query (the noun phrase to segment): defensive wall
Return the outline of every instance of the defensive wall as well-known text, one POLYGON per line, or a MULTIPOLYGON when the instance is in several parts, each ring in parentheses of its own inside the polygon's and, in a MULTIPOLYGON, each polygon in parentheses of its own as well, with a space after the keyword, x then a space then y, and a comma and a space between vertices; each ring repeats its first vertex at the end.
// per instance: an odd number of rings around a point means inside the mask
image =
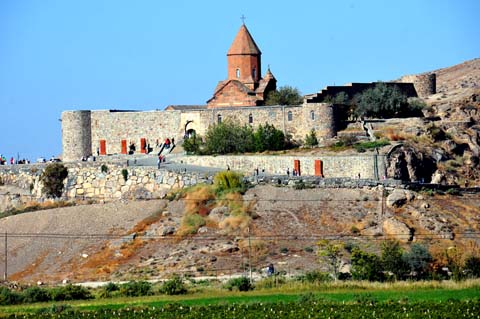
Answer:
MULTIPOLYGON (((404 76, 397 81, 387 82, 380 82, 391 87, 396 87, 404 94, 408 97, 417 97, 424 98, 436 93, 436 73, 427 73, 429 74, 411 75, 404 76)), ((306 103, 319 103, 324 102, 327 97, 333 98, 338 94, 342 92, 346 93, 351 100, 355 95, 364 91, 367 89, 375 87, 379 82, 372 82, 370 83, 350 83, 340 86, 328 86, 321 90, 320 92, 306 96, 306 103)))
POLYGON ((178 141, 184 137, 186 131, 193 130, 198 134, 203 135, 207 132, 209 126, 224 121, 230 121, 242 125, 251 125, 253 129, 268 122, 288 134, 295 140, 302 140, 313 128, 317 133, 318 138, 331 137, 336 134, 335 123, 335 111, 333 105, 324 103, 310 103, 299 106, 277 106, 214 108, 210 109, 205 108, 183 110, 153 111, 119 111, 115 110, 83 111, 66 111, 62 113, 62 131, 63 161, 76 161, 85 156, 89 156, 98 152, 102 155, 113 154, 126 154, 128 146, 133 142, 136 147, 136 153, 141 153, 143 149, 143 144, 149 144, 153 148, 158 142, 162 142, 167 138, 174 138, 178 141))
POLYGON ((326 178, 345 178, 358 179, 359 174, 362 179, 371 179, 380 180, 386 178, 386 156, 378 154, 366 154, 364 155, 326 156, 304 156, 262 155, 253 155, 249 156, 241 155, 203 156, 188 156, 182 159, 184 162, 191 165, 199 165, 209 167, 221 167, 243 172, 249 175, 253 175, 256 169, 270 175, 286 175, 287 168, 292 176, 293 169, 300 170, 301 176, 314 176, 326 178))
MULTIPOLYGON (((393 180, 384 180, 378 175, 384 171, 385 159, 384 155, 357 155, 353 156, 326 156, 322 157, 300 156, 190 156, 183 159, 190 164, 202 163, 203 166, 224 167, 243 172, 252 183, 268 183, 288 185, 296 185, 300 180, 316 187, 356 187, 375 186, 381 184, 387 186, 398 187, 401 182, 393 180), (291 173, 297 162, 302 176, 293 177, 291 173), (259 167, 259 175, 253 174, 256 167, 259 167), (285 175, 287 166, 290 170, 290 176, 285 175), (315 166, 321 161, 322 167, 315 166), (357 179, 360 172, 362 179, 357 179)), ((122 199, 139 199, 162 198, 169 190, 191 186, 200 183, 213 183, 213 173, 185 171, 174 171, 163 168, 140 166, 126 167, 124 163, 107 163, 83 162, 65 164, 68 169, 68 176, 64 182, 63 198, 68 200, 81 199, 109 200, 122 199), (123 170, 127 171, 127 178, 124 177, 123 170), (102 170, 103 164, 106 169, 102 170)), ((0 186, 0 212, 27 202, 43 200, 43 186, 39 179, 46 164, 0 166, 0 179, 5 186, 0 186)))
MULTIPOLYGON (((213 177, 204 173, 186 172, 181 173, 152 167, 127 167, 123 165, 108 163, 103 165, 108 168, 106 172, 102 171, 102 166, 96 163, 82 163, 80 164, 67 164, 68 176, 64 182, 64 188, 63 197, 67 199, 96 199, 109 200, 125 198, 130 199, 146 199, 163 197, 169 190, 194 185, 198 183, 211 183, 213 177), (127 179, 125 180, 122 170, 127 170, 127 179)), ((43 186, 40 181, 40 177, 45 165, 17 165, 0 167, 0 178, 5 185, 14 186, 22 190, 23 202, 41 199, 43 186)), ((12 194, 3 194, 0 190, 0 195, 8 195, 10 199, 12 194)))

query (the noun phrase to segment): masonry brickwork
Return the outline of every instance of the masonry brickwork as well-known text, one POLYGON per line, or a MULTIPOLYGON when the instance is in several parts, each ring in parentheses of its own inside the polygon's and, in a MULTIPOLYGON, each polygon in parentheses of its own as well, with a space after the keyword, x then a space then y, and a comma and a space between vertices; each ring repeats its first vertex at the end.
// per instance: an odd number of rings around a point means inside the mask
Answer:
POLYGON ((306 176, 321 176, 325 178, 347 178, 358 179, 359 174, 362 179, 368 179, 383 180, 386 175, 386 169, 387 159, 385 155, 373 154, 367 154, 363 155, 329 156, 272 156, 264 155, 238 156, 234 155, 216 156, 189 156, 186 160, 190 164, 211 167, 229 167, 233 170, 244 172, 245 174, 252 175, 257 167, 261 172, 263 169, 265 174, 282 175, 286 175, 287 167, 292 174, 296 160, 298 164, 299 162, 301 175, 306 176), (315 165, 316 161, 321 161, 321 172, 316 172, 315 165))
MULTIPOLYGON (((263 156, 258 155, 248 156, 189 156, 183 159, 190 164, 215 167, 229 167, 234 170, 242 172, 253 182, 277 183, 279 179, 283 185, 293 185, 300 180, 309 181, 320 187, 361 187, 381 183, 387 185, 398 185, 401 181, 385 180, 381 177, 385 170, 386 156, 365 154, 348 156, 263 156), (301 173, 300 177, 293 177, 291 173, 296 161, 299 165, 301 173), (321 170, 317 172, 315 162, 322 161, 321 170), (254 168, 259 168, 259 176, 254 175, 254 168), (285 171, 289 167, 290 177, 285 171), (360 173, 361 179, 357 178, 360 173)), ((68 175, 64 182, 63 199, 71 200, 80 199, 92 199, 109 201, 120 199, 139 199, 162 198, 171 190, 203 183, 209 184, 213 182, 213 173, 197 172, 183 172, 172 171, 165 168, 159 169, 155 167, 126 167, 124 163, 108 163, 83 162, 79 163, 67 163, 68 175), (127 179, 125 180, 122 170, 127 170, 127 179), (107 170, 102 172, 102 164, 106 166, 107 170)), ((46 165, 41 163, 31 165, 0 166, 0 178, 6 186, 0 186, 0 212, 35 200, 40 201, 44 199, 42 183, 40 177, 46 165), (13 187, 17 190, 12 193, 12 188, 7 191, 3 191, 4 187, 13 187)))
POLYGON ((254 128, 268 123, 283 131, 295 140, 301 141, 313 128, 320 139, 336 135, 334 113, 334 106, 326 103, 310 103, 302 106, 269 106, 242 108, 234 108, 236 107, 189 110, 156 111, 140 112, 124 112, 104 110, 94 111, 66 111, 62 113, 63 155, 63 161, 76 161, 85 156, 95 154, 100 146, 100 141, 105 141, 106 149, 106 154, 120 154, 122 150, 122 140, 129 144, 134 143, 136 147, 136 153, 140 153, 140 142, 143 137, 152 146, 156 145, 157 141, 162 142, 167 138, 174 138, 179 142, 184 136, 187 122, 187 130, 195 130, 196 134, 204 135, 210 126, 222 121, 230 121, 242 125, 250 125, 254 128))

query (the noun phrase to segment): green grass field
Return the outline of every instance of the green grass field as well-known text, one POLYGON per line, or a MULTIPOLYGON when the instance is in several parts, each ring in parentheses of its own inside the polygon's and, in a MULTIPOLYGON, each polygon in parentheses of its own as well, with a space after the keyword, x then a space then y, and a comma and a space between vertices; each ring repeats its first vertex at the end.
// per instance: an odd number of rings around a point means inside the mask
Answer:
POLYGON ((210 287, 198 289, 186 295, 176 296, 159 295, 142 297, 124 297, 55 303, 51 302, 47 303, 26 304, 0 307, 0 316, 5 317, 13 314, 34 313, 43 308, 48 308, 55 304, 67 304, 75 310, 93 312, 108 309, 123 309, 135 307, 151 307, 160 308, 173 303, 192 307, 212 305, 242 304, 255 303, 275 304, 282 303, 293 303, 303 300, 313 300, 330 304, 352 304, 371 301, 377 303, 415 303, 428 302, 437 303, 455 300, 462 301, 480 299, 480 280, 457 283, 451 282, 436 282, 410 283, 406 282, 392 283, 366 283, 358 282, 314 284, 299 284, 285 285, 275 288, 255 290, 248 292, 232 292, 210 287))

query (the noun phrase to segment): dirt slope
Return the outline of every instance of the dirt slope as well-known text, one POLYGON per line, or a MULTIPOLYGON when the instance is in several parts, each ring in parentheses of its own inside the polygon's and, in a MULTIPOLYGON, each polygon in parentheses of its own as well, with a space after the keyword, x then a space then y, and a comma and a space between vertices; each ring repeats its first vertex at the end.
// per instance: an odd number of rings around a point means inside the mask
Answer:
MULTIPOLYGON (((116 234, 134 233, 138 236, 125 236, 121 238, 9 238, 9 279, 27 282, 43 281, 58 282, 64 279, 75 281, 164 277, 172 273, 188 274, 196 276, 241 273, 248 263, 249 242, 247 229, 227 234, 220 230, 215 222, 209 222, 195 235, 179 239, 169 231, 178 229, 184 209, 184 201, 140 201, 134 202, 72 207, 36 212, 0 219, 0 229, 13 233, 116 234)), ((257 216, 251 224, 250 252, 253 268, 259 270, 271 262, 280 270, 290 273, 300 273, 320 266, 316 261, 315 243, 322 237, 341 238, 375 250, 379 241, 398 231, 385 227, 386 220, 398 222, 400 226, 413 230, 413 241, 427 241, 439 252, 452 245, 464 247, 473 243, 462 234, 473 231, 479 232, 479 196, 466 195, 461 197, 441 196, 431 197, 416 193, 415 199, 400 208, 387 208, 382 198, 383 189, 311 189, 299 190, 269 186, 257 186, 246 193, 244 200, 254 202, 254 211, 257 216)))

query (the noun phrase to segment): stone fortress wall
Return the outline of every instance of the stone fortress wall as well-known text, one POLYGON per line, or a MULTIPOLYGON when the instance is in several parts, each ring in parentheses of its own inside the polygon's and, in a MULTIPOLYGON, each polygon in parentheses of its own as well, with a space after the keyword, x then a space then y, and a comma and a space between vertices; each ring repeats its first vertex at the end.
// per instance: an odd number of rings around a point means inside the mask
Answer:
POLYGON ((407 83, 412 83, 417 93, 418 97, 423 98, 430 96, 428 95, 436 94, 436 73, 427 73, 425 74, 413 75, 409 75, 403 76, 400 80, 400 82, 407 83))
MULTIPOLYGON (((103 172, 99 163, 82 163, 78 164, 67 164, 68 176, 64 183, 64 197, 68 199, 94 199, 111 200, 123 198, 138 198, 145 199, 163 197, 169 190, 212 181, 213 177, 205 173, 191 172, 177 172, 157 169, 153 167, 127 167, 118 164, 106 163, 107 172, 103 172), (125 180, 122 173, 123 168, 128 172, 127 180, 125 180)), ((28 192, 30 200, 42 198, 42 184, 39 179, 45 165, 18 165, 14 167, 10 166, 0 167, 0 178, 5 185, 15 186, 28 192)))
POLYGON ((62 112, 62 143, 63 149, 62 153, 67 160, 77 160, 89 153, 91 154, 92 147, 91 122, 91 111, 83 111, 66 112, 62 112))
MULTIPOLYGON (((385 183, 383 176, 385 171, 386 159, 384 155, 372 155, 365 154, 348 156, 267 156, 263 155, 243 156, 186 156, 182 160, 188 164, 225 168, 229 167, 233 170, 242 172, 253 180, 259 176, 253 176, 255 167, 259 169, 260 178, 265 178, 274 183, 280 178, 284 184, 301 179, 314 179, 323 183, 327 187, 333 183, 335 187, 343 187, 347 185, 354 187, 357 182, 363 185, 358 178, 359 173, 363 181, 369 180, 373 183, 385 183), (302 176, 294 178, 292 172, 295 164, 297 160, 302 176), (290 169, 290 178, 287 178, 286 169, 290 169), (321 167, 315 167, 317 161, 321 161, 321 167)), ((68 170, 68 176, 64 183, 64 191, 63 198, 68 199, 81 199, 112 200, 124 198, 129 199, 138 199, 161 198, 170 190, 191 186, 201 183, 213 183, 213 173, 194 171, 173 170, 169 169, 143 166, 127 167, 124 162, 120 163, 98 162, 65 163, 68 170), (128 174, 126 181, 121 170, 126 170, 128 174), (106 166, 107 170, 102 172, 102 165, 106 166)), ((3 192, 0 185, 0 200, 6 196, 11 205, 24 203, 35 200, 42 200, 43 186, 39 179, 46 164, 0 166, 0 178, 3 184, 23 190, 17 193, 3 192)), ((0 211, 7 209, 0 204, 0 211)))
POLYGON ((253 175, 256 168, 261 172, 264 169, 266 174, 280 175, 286 175, 287 167, 291 175, 297 161, 302 176, 320 176, 326 178, 348 178, 357 179, 359 174, 362 179, 366 179, 383 180, 386 174, 387 159, 385 155, 373 154, 364 154, 362 155, 316 156, 279 156, 257 155, 246 156, 240 155, 208 156, 189 156, 184 158, 184 161, 192 165, 211 167, 229 168, 233 170, 242 172, 248 175, 253 175))
POLYGON ((135 143, 136 147, 136 153, 140 153, 140 139, 145 138, 152 148, 157 141, 162 142, 168 137, 180 141, 184 136, 186 122, 194 121, 187 126, 187 130, 193 129, 197 134, 205 135, 209 126, 222 121, 230 121, 242 125, 250 125, 254 128, 269 123, 282 130, 296 140, 302 140, 312 128, 316 131, 318 137, 333 137, 336 133, 335 129, 334 108, 331 104, 321 103, 310 103, 300 106, 275 106, 218 108, 190 110, 146 111, 116 111, 112 110, 94 111, 66 111, 62 113, 62 130, 63 160, 67 162, 72 161, 77 161, 84 156, 95 154, 100 146, 100 141, 104 139, 106 146, 106 154, 120 154, 122 150, 122 139, 128 144, 135 143))

